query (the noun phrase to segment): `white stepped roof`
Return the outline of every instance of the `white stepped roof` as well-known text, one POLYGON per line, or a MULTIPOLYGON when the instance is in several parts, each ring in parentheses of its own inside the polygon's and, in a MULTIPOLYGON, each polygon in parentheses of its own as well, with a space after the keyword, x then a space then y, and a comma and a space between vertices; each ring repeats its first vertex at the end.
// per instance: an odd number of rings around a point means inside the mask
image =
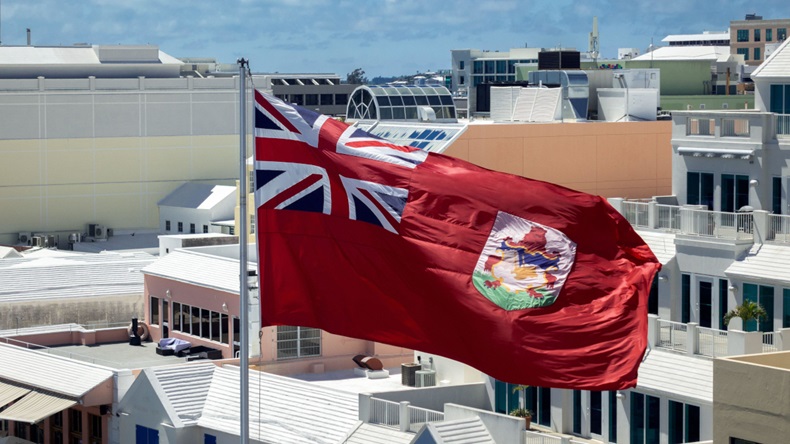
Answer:
MULTIPOLYGON (((239 260, 187 250, 177 249, 141 270, 144 274, 157 276, 190 284, 214 289, 231 293, 239 293, 239 260)), ((254 270, 255 266, 250 263, 250 269, 254 270)))
POLYGON ((434 432, 440 443, 447 444, 496 444, 488 430, 482 422, 479 417, 473 417, 458 420, 437 422, 429 424, 429 428, 434 432))
POLYGON ((99 254, 52 257, 20 258, 7 258, 0 261, 0 280, 3 284, 0 288, 0 302, 12 302, 115 295, 143 294, 143 276, 140 272, 142 268, 155 261, 155 257, 144 252, 124 253, 104 252, 99 254))
POLYGON ((746 280, 765 280, 773 282, 780 282, 784 284, 790 284, 790 246, 786 246, 773 244, 754 244, 748 253, 743 257, 735 261, 725 270, 725 274, 730 277, 734 277, 746 280))
POLYGON ((693 402, 703 402, 712 405, 713 397, 713 373, 712 360, 699 357, 691 357, 687 355, 653 349, 639 368, 637 386, 635 390, 642 392, 670 393, 676 398, 693 402))
POLYGON ((644 230, 646 231, 636 231, 638 233, 649 247, 662 265, 665 265, 675 257, 676 253, 676 249, 674 241, 676 236, 672 233, 669 233, 644 230))
POLYGON ((153 374, 153 379, 159 383, 168 398, 162 402, 168 402, 175 413, 184 425, 196 424, 201 414, 207 398, 214 371, 217 367, 212 363, 196 363, 198 364, 161 367, 144 370, 153 374))
MULTIPOLYGON (((313 384, 267 373, 251 371, 249 379, 250 421, 250 438, 264 442, 301 443, 340 443, 354 428, 358 420, 358 395, 317 386, 313 384)), ((198 421, 199 427, 237 436, 240 428, 239 389, 240 370, 236 367, 216 368, 202 415, 198 421)))
POLYGON ((754 70, 750 77, 754 78, 781 77, 786 79, 790 78, 790 39, 786 39, 776 50, 773 54, 754 70))
POLYGON ((25 386, 38 388, 76 399, 80 398, 97 386, 113 377, 113 371, 104 367, 77 361, 37 351, 0 343, 0 376, 0 380, 8 381, 25 386))

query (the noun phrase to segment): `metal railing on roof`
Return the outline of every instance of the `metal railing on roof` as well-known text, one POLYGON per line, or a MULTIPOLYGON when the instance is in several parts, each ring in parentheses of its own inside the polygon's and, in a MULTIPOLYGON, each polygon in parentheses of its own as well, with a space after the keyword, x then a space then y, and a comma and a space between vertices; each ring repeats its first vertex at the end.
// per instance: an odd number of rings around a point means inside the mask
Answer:
POLYGON ((784 215, 771 214, 768 215, 769 221, 769 232, 767 236, 767 240, 783 243, 790 243, 790 216, 784 215))

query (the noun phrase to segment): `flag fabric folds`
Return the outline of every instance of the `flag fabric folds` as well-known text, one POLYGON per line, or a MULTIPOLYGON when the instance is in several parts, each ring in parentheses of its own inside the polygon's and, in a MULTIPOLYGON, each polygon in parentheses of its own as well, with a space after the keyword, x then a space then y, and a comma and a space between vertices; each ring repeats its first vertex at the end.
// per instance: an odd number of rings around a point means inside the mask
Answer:
POLYGON ((262 324, 316 327, 337 334, 405 347, 461 361, 501 381, 538 386, 598 390, 625 389, 636 385, 638 367, 647 348, 647 298, 653 277, 661 265, 627 221, 602 198, 539 181, 487 170, 454 158, 396 145, 333 119, 255 91, 255 196, 262 324))

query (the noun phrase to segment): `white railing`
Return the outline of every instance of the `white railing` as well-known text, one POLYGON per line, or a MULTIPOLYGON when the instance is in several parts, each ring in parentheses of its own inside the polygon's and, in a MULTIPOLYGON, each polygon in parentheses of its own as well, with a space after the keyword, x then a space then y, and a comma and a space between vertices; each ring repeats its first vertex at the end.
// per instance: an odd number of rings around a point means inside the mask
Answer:
POLYGON ((531 431, 526 431, 526 444, 562 444, 562 437, 531 431))
POLYGON ((410 431, 417 433, 425 423, 444 421, 444 414, 445 413, 413 406, 409 406, 408 409, 410 421, 410 431))
POLYGON ((682 210, 688 213, 688 217, 684 219, 681 229, 683 234, 738 240, 743 239, 753 239, 753 213, 737 213, 723 212, 689 209, 682 210))
POLYGON ((399 411, 400 407, 399 403, 375 398, 370 398, 370 423, 393 428, 399 428, 400 422, 400 418, 399 411))
POLYGON ((413 432, 417 432, 425 423, 432 422, 444 421, 444 413, 414 406, 406 405, 406 413, 404 417, 401 417, 401 411, 402 407, 401 403, 371 397, 369 406, 370 412, 369 423, 395 429, 406 430, 413 432))
POLYGON ((727 331, 703 327, 697 327, 699 338, 699 354, 704 356, 717 357, 726 356, 728 353, 728 336, 727 331))
POLYGON ((777 242, 790 243, 790 216, 786 215, 769 214, 769 225, 770 227, 767 239, 777 242))
POLYGON ((687 348, 687 332, 688 326, 684 323, 659 319, 657 320, 660 332, 660 337, 658 347, 663 348, 670 349, 675 351, 686 352, 687 348))
POLYGON ((95 358, 94 357, 71 352, 36 344, 5 337, 0 337, 0 342, 42 352, 47 354, 60 356, 104 366, 114 368, 118 368, 119 366, 117 362, 95 358))
POLYGON ((679 232, 681 228, 680 210, 680 206, 657 204, 656 207, 658 211, 658 215, 657 228, 669 231, 679 232))
POLYGON ((773 352, 778 351, 775 340, 775 332, 764 332, 762 336, 762 350, 765 354, 765 352, 773 352))
POLYGON ((777 135, 790 135, 790 114, 777 114, 777 118, 776 131, 777 135))
POLYGON ((734 119, 721 119, 721 137, 750 137, 750 127, 749 120, 744 118, 738 118, 734 119))
POLYGON ((639 227, 649 227, 649 202, 623 201, 622 204, 623 213, 626 219, 633 225, 639 227))

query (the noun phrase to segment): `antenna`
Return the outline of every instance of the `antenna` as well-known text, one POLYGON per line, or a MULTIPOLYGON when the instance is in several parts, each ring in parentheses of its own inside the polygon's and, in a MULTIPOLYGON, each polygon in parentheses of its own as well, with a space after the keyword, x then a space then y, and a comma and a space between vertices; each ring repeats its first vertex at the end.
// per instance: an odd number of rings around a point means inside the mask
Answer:
POLYGON ((592 31, 589 35, 589 43, 588 50, 595 64, 597 65, 597 60, 599 53, 599 44, 598 23, 597 16, 593 16, 593 24, 592 31))

